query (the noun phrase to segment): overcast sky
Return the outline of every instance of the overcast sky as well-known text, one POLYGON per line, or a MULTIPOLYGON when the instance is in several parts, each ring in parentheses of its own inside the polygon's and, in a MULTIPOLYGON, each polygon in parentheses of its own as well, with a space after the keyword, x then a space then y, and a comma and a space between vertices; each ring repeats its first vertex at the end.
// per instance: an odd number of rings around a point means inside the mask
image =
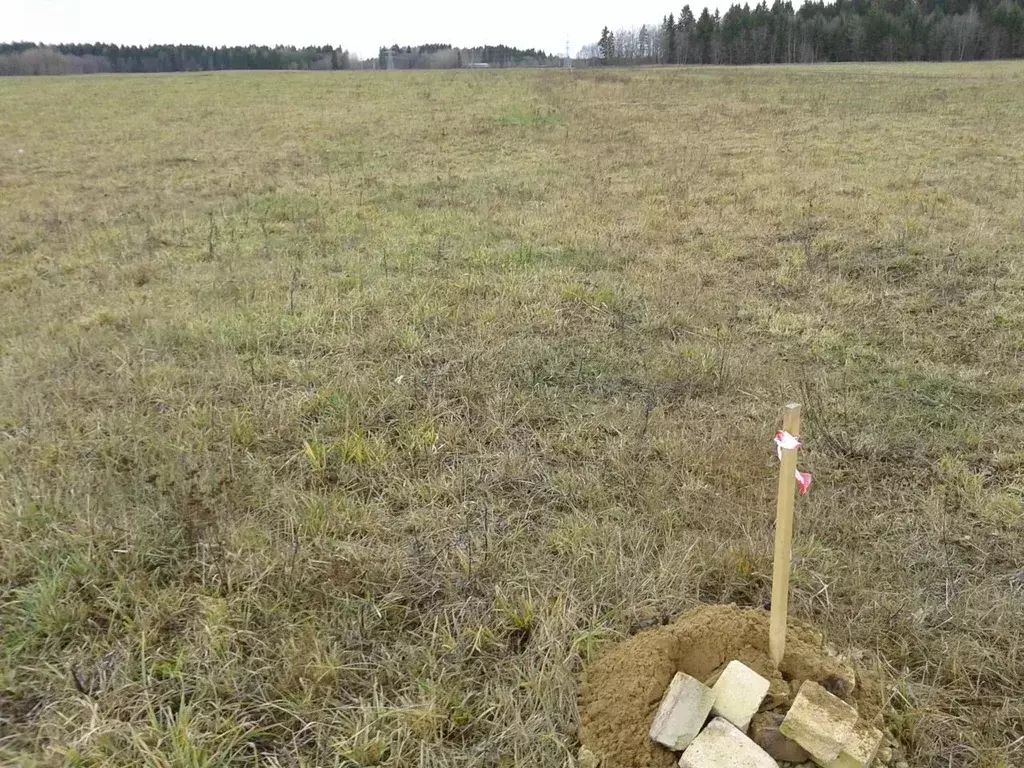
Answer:
MULTIPOLYGON (((659 19, 683 6, 683 0, 519 0, 504 2, 460 0, 241 0, 165 0, 156 3, 143 0, 0 0, 0 41, 23 40, 48 43, 101 41, 122 44, 189 43, 212 45, 277 44, 342 46, 362 56, 375 55, 380 44, 412 45, 429 42, 444 42, 459 46, 500 43, 525 48, 542 48, 551 53, 564 53, 567 37, 574 55, 584 43, 596 42, 602 27, 632 26, 659 19)), ((690 2, 696 14, 705 2, 690 2)), ((714 9, 715 0, 706 3, 714 9)))

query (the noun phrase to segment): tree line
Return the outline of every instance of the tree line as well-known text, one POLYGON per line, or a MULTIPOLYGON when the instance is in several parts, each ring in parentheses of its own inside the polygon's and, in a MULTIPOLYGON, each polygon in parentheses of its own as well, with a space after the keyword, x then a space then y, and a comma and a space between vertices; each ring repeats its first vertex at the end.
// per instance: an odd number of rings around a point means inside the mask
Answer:
POLYGON ((598 42, 583 49, 578 57, 607 64, 750 64, 861 61, 953 61, 1024 57, 1024 0, 838 0, 830 2, 808 0, 796 11, 790 1, 775 0, 771 7, 763 0, 754 7, 733 5, 723 14, 705 9, 696 17, 688 4, 677 15, 671 13, 658 23, 613 31, 605 27, 598 42))
POLYGON ((522 67, 561 66, 565 60, 561 57, 547 54, 542 50, 532 49, 520 49, 503 45, 489 45, 465 48, 456 48, 449 44, 423 44, 425 45, 403 47, 398 45, 380 48, 377 65, 380 68, 409 69, 445 69, 484 65, 491 67, 522 67))
MULTIPOLYGON (((951 61, 1024 57, 1024 0, 809 0, 796 10, 790 0, 761 0, 755 6, 734 4, 723 14, 705 8, 696 16, 689 5, 662 18, 661 22, 613 31, 605 27, 598 42, 581 49, 578 59, 607 64, 749 64, 860 61, 951 61)), ((113 73, 145 73, 239 69, 254 70, 333 70, 363 68, 423 69, 430 68, 552 66, 563 64, 563 58, 534 49, 521 49, 502 45, 456 48, 449 44, 381 47, 376 58, 362 60, 345 49, 328 46, 298 48, 290 46, 211 47, 190 45, 121 46, 103 43, 47 45, 25 42, 0 44, 0 75, 37 75, 113 73)))
POLYGON ((560 65, 563 59, 535 49, 522 49, 501 45, 456 48, 449 44, 381 47, 377 58, 363 60, 346 50, 329 46, 300 48, 283 46, 213 47, 186 45, 121 46, 111 44, 65 44, 50 46, 27 42, 15 43, 0 43, 0 75, 42 75, 116 73, 156 73, 225 70, 337 70, 370 68, 419 69, 454 68, 484 65, 496 67, 523 67, 560 65))
POLYGON ((187 45, 120 46, 112 44, 65 44, 49 46, 26 42, 16 43, 0 43, 0 75, 42 75, 112 73, 148 73, 242 69, 251 70, 338 70, 361 66, 361 62, 346 50, 330 46, 298 48, 285 46, 211 47, 187 45))

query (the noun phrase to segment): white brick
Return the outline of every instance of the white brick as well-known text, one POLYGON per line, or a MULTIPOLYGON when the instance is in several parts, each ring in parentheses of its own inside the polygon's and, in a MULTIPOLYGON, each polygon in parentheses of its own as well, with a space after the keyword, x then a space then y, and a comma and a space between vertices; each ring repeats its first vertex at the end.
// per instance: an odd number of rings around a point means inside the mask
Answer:
POLYGON ((838 758, 850 741, 859 716, 854 708, 830 693, 813 681, 805 681, 780 727, 781 733, 796 742, 807 751, 818 765, 829 766, 838 758))
POLYGON ((881 731, 865 721, 861 720, 855 726, 837 759, 828 764, 827 768, 869 768, 878 752, 884 735, 881 731))
POLYGON ((720 717, 712 720, 683 753, 678 764, 682 768, 779 768, 778 763, 773 758, 728 721, 720 717))
POLYGON ((746 731, 753 716, 758 710, 770 687, 770 682, 741 662, 733 660, 729 663, 712 688, 715 697, 712 713, 727 720, 742 731, 746 731))
POLYGON ((674 751, 681 751, 689 745, 700 731, 707 719, 714 701, 713 691, 697 680, 681 672, 676 672, 663 699, 650 730, 650 736, 653 740, 674 751))

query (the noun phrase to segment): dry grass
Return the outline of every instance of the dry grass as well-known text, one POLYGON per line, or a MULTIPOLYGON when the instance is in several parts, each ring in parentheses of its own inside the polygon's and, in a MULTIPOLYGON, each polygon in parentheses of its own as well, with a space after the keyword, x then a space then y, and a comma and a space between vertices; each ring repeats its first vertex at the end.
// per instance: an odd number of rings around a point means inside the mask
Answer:
POLYGON ((913 766, 1007 766, 1024 764, 1024 410, 1024 100, 1024 64, 653 71, 265 74, 0 80, 0 542, 0 764, 160 766, 568 765, 576 749, 575 673, 601 645, 703 601, 762 605, 769 595, 775 462, 770 443, 782 402, 802 391, 813 492, 799 510, 793 611, 825 628, 833 644, 880 652, 896 679, 893 725, 913 766))

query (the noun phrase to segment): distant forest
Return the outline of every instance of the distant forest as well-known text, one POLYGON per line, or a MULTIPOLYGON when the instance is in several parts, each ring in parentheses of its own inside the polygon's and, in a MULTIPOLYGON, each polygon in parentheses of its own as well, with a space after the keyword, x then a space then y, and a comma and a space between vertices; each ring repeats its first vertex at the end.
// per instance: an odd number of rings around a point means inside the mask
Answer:
POLYGON ((0 75, 40 75, 114 73, 148 73, 237 69, 254 70, 268 70, 347 69, 360 64, 348 51, 329 46, 300 48, 255 46, 214 48, 188 45, 121 46, 110 44, 66 44, 47 46, 34 43, 0 43, 0 75))
POLYGON ((541 50, 530 49, 524 50, 502 45, 467 48, 456 48, 449 44, 429 44, 418 46, 400 46, 382 47, 379 52, 378 68, 413 69, 440 68, 456 68, 483 65, 490 67, 519 67, 562 66, 565 57, 550 55, 541 50))
POLYGON ((953 61, 1024 57, 1024 0, 847 0, 807 2, 795 11, 791 2, 776 0, 771 7, 763 0, 754 7, 734 5, 723 14, 705 9, 696 17, 687 4, 677 15, 670 14, 657 23, 613 31, 605 27, 598 42, 583 49, 578 57, 590 61, 615 65, 660 64, 752 64, 860 61, 953 61))
POLYGON ((523 50, 502 45, 459 49, 447 44, 381 48, 378 58, 362 60, 348 51, 330 46, 301 48, 256 46, 215 48, 189 45, 120 46, 111 44, 65 44, 50 46, 26 43, 0 43, 0 75, 46 75, 112 73, 154 73, 229 70, 336 70, 370 68, 420 69, 425 68, 453 68, 484 65, 496 67, 561 65, 564 60, 533 49, 523 50))

